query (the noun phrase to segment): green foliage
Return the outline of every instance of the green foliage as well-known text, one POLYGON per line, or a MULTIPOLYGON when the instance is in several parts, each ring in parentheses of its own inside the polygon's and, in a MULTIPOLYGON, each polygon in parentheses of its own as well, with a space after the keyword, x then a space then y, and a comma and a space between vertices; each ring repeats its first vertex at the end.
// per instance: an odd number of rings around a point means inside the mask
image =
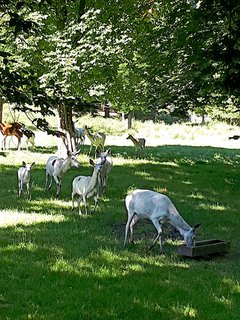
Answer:
POLYGON ((227 107, 226 101, 231 97, 234 107, 238 108, 239 102, 239 28, 240 6, 237 0, 227 1, 164 1, 160 0, 152 1, 135 0, 129 1, 93 1, 83 0, 65 1, 50 0, 52 1, 3 1, 1 5, 2 11, 0 17, 0 92, 7 101, 19 103, 21 110, 27 110, 36 104, 43 116, 59 104, 63 104, 70 108, 76 107, 80 111, 89 108, 89 103, 109 101, 117 109, 126 112, 135 110, 153 114, 156 119, 161 111, 176 116, 185 116, 188 110, 198 109, 204 112, 222 104, 223 108, 227 107))

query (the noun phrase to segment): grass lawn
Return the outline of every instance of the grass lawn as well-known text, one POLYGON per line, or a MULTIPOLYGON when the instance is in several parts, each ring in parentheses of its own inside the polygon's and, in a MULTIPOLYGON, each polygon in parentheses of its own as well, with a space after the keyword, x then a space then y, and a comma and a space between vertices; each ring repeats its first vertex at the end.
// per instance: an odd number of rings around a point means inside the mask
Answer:
POLYGON ((116 144, 107 139, 108 147, 111 147, 114 166, 109 178, 107 195, 100 198, 98 207, 94 215, 78 216, 77 208, 72 212, 70 196, 72 179, 78 175, 91 175, 92 169, 88 164, 88 144, 83 147, 78 159, 82 164, 81 168, 72 168, 63 178, 62 192, 59 199, 55 198, 55 186, 48 192, 44 191, 45 177, 45 164, 49 155, 56 152, 56 144, 39 138, 36 148, 26 151, 11 150, 0 154, 0 320, 25 320, 30 319, 45 320, 114 319, 172 319, 235 320, 240 319, 240 244, 239 217, 240 199, 239 195, 240 175, 239 164, 240 158, 238 142, 228 141, 227 136, 234 132, 235 128, 205 128, 188 128, 183 125, 152 129, 150 138, 149 125, 139 124, 133 133, 143 133, 147 138, 147 148, 138 152, 120 136, 125 132, 118 132, 115 136, 120 138, 116 144), (146 188, 165 193, 170 197, 185 220, 191 225, 198 223, 202 224, 198 231, 197 240, 212 239, 231 240, 231 245, 229 254, 208 259, 189 259, 181 257, 177 254, 177 247, 182 241, 178 234, 167 225, 165 226, 163 248, 166 254, 160 255, 156 245, 150 253, 146 251, 155 233, 154 227, 146 221, 139 222, 135 229, 135 243, 123 248, 124 230, 127 217, 124 205, 124 198, 128 191, 136 188, 146 188), (17 170, 22 161, 37 162, 31 173, 32 201, 27 200, 24 192, 22 199, 17 199, 17 170), (211 145, 210 140, 218 132, 219 139, 218 145, 211 145), (166 139, 166 131, 172 136, 169 144, 166 139), (198 136, 206 143, 199 143, 198 136))

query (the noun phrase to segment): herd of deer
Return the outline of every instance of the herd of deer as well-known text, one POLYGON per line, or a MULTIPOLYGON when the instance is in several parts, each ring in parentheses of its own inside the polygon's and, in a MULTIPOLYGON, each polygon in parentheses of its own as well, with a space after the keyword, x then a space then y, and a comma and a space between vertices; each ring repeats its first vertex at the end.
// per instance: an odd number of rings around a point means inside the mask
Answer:
MULTIPOLYGON (((166 195, 150 190, 137 189, 125 197, 125 204, 128 213, 128 217, 125 229, 124 247, 128 239, 128 234, 130 230, 129 242, 133 242, 133 228, 137 221, 141 219, 150 219, 157 231, 157 235, 150 249, 159 241, 160 253, 162 252, 162 225, 166 220, 173 225, 181 234, 187 246, 194 246, 195 240, 195 233, 200 224, 191 227, 181 216, 172 202, 166 195)), ((88 161, 93 168, 93 172, 91 176, 86 176, 80 175, 74 178, 72 182, 72 192, 71 196, 72 204, 72 211, 74 208, 74 196, 78 195, 78 207, 79 215, 82 215, 81 206, 82 201, 85 208, 85 214, 88 214, 87 203, 87 199, 94 197, 94 207, 90 213, 94 213, 97 207, 99 194, 106 194, 107 179, 113 167, 113 162, 110 154, 111 150, 104 150, 106 135, 100 132, 92 133, 87 125, 83 129, 78 129, 78 135, 79 143, 83 144, 85 139, 85 133, 91 142, 90 152, 95 146, 95 162, 91 159, 88 161)), ((46 176, 45 191, 50 189, 54 180, 56 184, 57 190, 56 196, 59 197, 61 189, 61 181, 65 172, 67 172, 72 166, 77 167, 81 166, 76 156, 81 152, 72 152, 68 151, 66 158, 60 158, 56 156, 52 156, 47 160, 46 167, 46 176)), ((24 185, 26 185, 28 199, 31 199, 30 188, 30 172, 35 163, 34 162, 29 165, 24 162, 18 170, 18 185, 19 187, 18 194, 20 198, 24 185)), ((145 147, 145 139, 135 139, 131 134, 127 138, 133 142, 136 148, 141 148, 145 147)), ((1 126, 1 131, 7 134, 6 128, 9 126, 1 126)), ((9 135, 13 134, 14 130, 9 128, 9 135)), ((24 132, 21 127, 22 135, 24 132)))

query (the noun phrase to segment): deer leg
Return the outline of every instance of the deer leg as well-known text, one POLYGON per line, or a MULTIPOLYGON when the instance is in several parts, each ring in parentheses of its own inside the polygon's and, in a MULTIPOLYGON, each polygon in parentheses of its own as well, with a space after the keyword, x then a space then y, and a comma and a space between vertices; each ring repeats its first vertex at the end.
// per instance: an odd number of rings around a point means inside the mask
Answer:
POLYGON ((72 200, 72 212, 74 209, 74 199, 75 193, 73 191, 71 196, 72 200))
POLYGON ((82 196, 79 196, 78 201, 78 202, 79 215, 82 215, 81 208, 81 206, 82 196))
POLYGON ((6 150, 6 140, 7 136, 5 136, 3 140, 3 149, 6 150))
POLYGON ((90 146, 89 155, 91 155, 92 147, 93 147, 92 144, 90 146))
POLYGON ((18 185, 19 187, 18 196, 21 197, 22 191, 22 181, 19 181, 18 185))
POLYGON ((21 138, 20 137, 16 138, 18 139, 18 144, 17 149, 20 150, 21 148, 21 138))
POLYGON ((94 207, 91 211, 91 215, 92 214, 95 212, 98 202, 98 193, 95 197, 94 195, 94 203, 95 201, 94 207))
POLYGON ((133 236, 133 226, 135 223, 132 224, 133 221, 136 215, 134 212, 128 212, 128 218, 125 229, 125 235, 124 246, 126 246, 127 240, 129 230, 130 228, 130 235, 129 242, 132 242, 133 236))
POLYGON ((48 190, 50 189, 52 184, 52 177, 48 176, 50 175, 47 173, 46 174, 45 188, 45 190, 49 189, 48 190), (50 177, 51 181, 50 180, 51 184, 50 182, 51 186, 50 184, 48 188, 48 183, 49 177, 50 177))
POLYGON ((31 198, 30 193, 30 188, 29 183, 30 182, 26 183, 27 195, 28 199, 30 199, 31 198))
MULTIPOLYGON (((60 177, 54 176, 53 177, 56 183, 57 191, 56 196, 58 197, 60 195, 61 187, 61 180, 58 178, 60 177)), ((49 188, 51 186, 50 184, 49 188)))
POLYGON ((88 214, 87 207, 87 201, 85 196, 83 194, 82 198, 85 208, 85 214, 87 215, 88 214))
POLYGON ((152 222, 157 230, 157 235, 153 242, 153 244, 149 247, 149 251, 150 250, 154 247, 158 240, 159 240, 160 249, 160 253, 162 253, 163 252, 162 247, 162 229, 161 224, 159 220, 160 219, 151 219, 152 222))

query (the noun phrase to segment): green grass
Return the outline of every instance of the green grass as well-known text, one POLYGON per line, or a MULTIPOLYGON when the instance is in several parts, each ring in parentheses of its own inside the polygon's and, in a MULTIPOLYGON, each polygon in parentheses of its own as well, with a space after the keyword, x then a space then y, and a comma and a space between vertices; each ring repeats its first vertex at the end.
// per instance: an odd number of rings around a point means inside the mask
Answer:
MULTIPOLYGON (((109 181, 109 187, 106 197, 100 198, 99 205, 94 215, 79 217, 77 209, 72 212, 70 198, 72 178, 79 174, 90 175, 92 171, 87 158, 88 146, 83 147, 79 160, 83 165, 80 169, 73 168, 64 176, 62 192, 59 199, 55 198, 55 188, 46 193, 44 189, 45 177, 45 163, 48 156, 57 149, 53 146, 39 147, 28 152, 11 150, 0 155, 0 176, 1 180, 0 199, 0 319, 16 320, 35 319, 40 320, 119 319, 203 319, 220 320, 239 319, 240 310, 239 223, 239 187, 240 183, 239 166, 239 149, 176 145, 166 145, 147 148, 136 153, 132 146, 111 146, 114 165, 109 181), (146 251, 154 235, 154 227, 149 223, 139 222, 135 230, 135 243, 123 248, 124 228, 126 221, 126 212, 124 206, 124 198, 128 191, 136 188, 147 188, 166 193, 189 224, 202 223, 198 233, 198 240, 217 238, 231 241, 230 251, 228 255, 196 260, 181 258, 177 253, 177 245, 181 242, 178 237, 169 236, 167 224, 164 231, 164 255, 159 255, 157 245, 150 253, 146 251), (29 162, 36 160, 36 165, 32 171, 32 201, 27 200, 24 192, 22 199, 17 199, 17 181, 16 174, 22 160, 29 162)), ((177 133, 172 126, 173 134, 177 133)))

